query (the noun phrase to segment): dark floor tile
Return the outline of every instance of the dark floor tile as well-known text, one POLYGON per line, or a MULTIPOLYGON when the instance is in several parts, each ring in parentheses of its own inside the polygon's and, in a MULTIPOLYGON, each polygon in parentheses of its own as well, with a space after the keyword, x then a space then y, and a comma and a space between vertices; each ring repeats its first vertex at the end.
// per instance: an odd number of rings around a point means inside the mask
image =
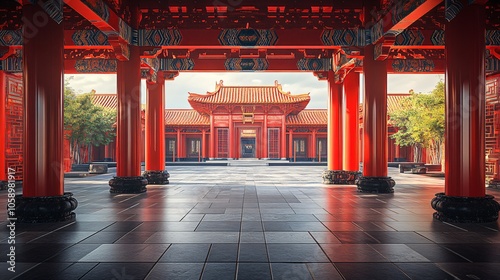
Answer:
POLYGON ((338 232, 333 232, 333 234, 342 242, 340 243, 351 244, 375 244, 380 242, 366 233, 361 231, 350 232, 348 231, 342 231, 338 232))
POLYGON ((267 231, 283 231, 288 232, 293 231, 291 227, 288 222, 283 221, 271 222, 267 221, 269 222, 263 222, 264 230, 267 231))
POLYGON ((207 259, 208 254, 211 244, 172 244, 167 250, 164 255, 160 258, 159 262, 174 263, 204 263, 207 259))
POLYGON ((422 243, 434 243, 421 235, 414 232, 407 232, 385 231, 372 231, 366 233, 376 239, 382 244, 401 244, 422 243))
POLYGON ((315 280, 339 280, 343 279, 341 275, 332 263, 306 263, 308 269, 315 280))
POLYGON ((363 229, 352 222, 323 222, 326 227, 331 231, 335 232, 346 231, 350 232, 359 231, 363 231, 363 229))
POLYGON ((96 232, 101 230, 110 226, 114 222, 105 221, 101 222, 97 221, 93 222, 85 222, 76 220, 74 223, 64 227, 61 228, 57 231, 94 231, 96 232))
POLYGON ((85 239, 94 234, 95 234, 95 232, 83 231, 65 231, 67 232, 62 231, 58 231, 43 236, 32 241, 32 243, 77 243, 85 239))
POLYGON ((56 276, 59 274, 72 264, 69 262, 65 263, 42 263, 38 264, 29 270, 23 272, 20 267, 17 267, 17 271, 16 274, 20 275, 19 278, 24 279, 42 280, 51 279, 61 279, 56 276))
MULTIPOLYGON (((415 280, 441 279, 444 280, 453 280, 457 278, 447 273, 433 263, 397 263, 396 265, 407 275, 412 279, 415 280)), ((463 278, 466 279, 468 278, 463 278)))
POLYGON ((208 262, 236 262, 238 254, 238 244, 232 243, 234 244, 228 243, 215 243, 217 244, 212 244, 212 246, 210 250, 208 258, 208 262))
POLYGON ((318 244, 268 244, 268 249, 269 257, 271 262, 330 262, 326 256, 321 249, 318 244))
POLYGON ((374 249, 370 245, 366 244, 319 244, 323 249, 332 262, 336 263, 345 262, 349 263, 374 262, 389 262, 389 260, 385 259, 381 254, 374 249))
POLYGON ((335 263, 343 277, 347 280, 354 279, 386 280, 388 279, 395 280, 406 280, 411 279, 403 273, 398 267, 393 264, 389 263, 335 263))
POLYGON ((467 260, 447 249, 441 245, 435 244, 407 244, 407 246, 423 256, 428 259, 432 262, 436 263, 447 262, 445 263, 452 262, 468 262, 467 260))
POLYGON ((408 263, 413 263, 418 262, 420 263, 425 262, 429 262, 431 261, 420 254, 410 248, 404 244, 373 244, 369 246, 371 246, 378 252, 388 260, 394 263, 401 263, 399 262, 408 263))
POLYGON ((37 265, 39 264, 37 263, 28 263, 16 262, 14 267, 13 271, 7 270, 12 266, 6 262, 0 262, 0 279, 5 280, 15 279, 17 276, 18 278, 17 279, 23 279, 20 276, 24 273, 28 271, 37 265))
POLYGON ((241 224, 241 231, 244 232, 262 232, 263 230, 263 225, 261 221, 247 221, 243 220, 243 221, 241 224))
POLYGON ((144 279, 155 263, 100 263, 93 268, 90 272, 82 277, 81 280, 111 279, 144 279))
POLYGON ((239 254, 238 261, 241 262, 247 262, 264 263, 269 261, 268 258, 267 249, 266 244, 262 243, 241 243, 239 249, 239 254))
POLYGON ((269 263, 238 263, 237 278, 239 280, 268 280, 272 279, 270 270, 269 263))
POLYGON ((163 232, 174 231, 181 231, 185 232, 190 231, 194 231, 200 222, 189 222, 145 222, 138 226, 132 231, 137 232, 155 232, 159 231, 163 232))
POLYGON ((235 263, 206 263, 202 274, 201 280, 231 280, 235 279, 236 275, 236 268, 237 264, 235 263))
MULTIPOLYGON (((52 244, 28 243, 30 244, 16 244, 15 248, 16 250, 16 262, 24 262, 28 263, 35 262, 37 263, 42 262, 56 255, 67 248, 74 244, 53 243, 55 244, 52 244)), ((6 261, 7 259, 6 254, 0 254, 0 261, 6 261)))
POLYGON ((225 221, 215 222, 217 221, 212 222, 212 221, 208 222, 202 221, 198 226, 196 229, 197 232, 211 232, 215 231, 230 232, 240 232, 241 222, 231 221, 225 221))
POLYGON ((75 244, 62 251, 53 257, 47 260, 47 262, 55 262, 59 263, 68 262, 68 263, 73 262, 77 262, 82 258, 100 246, 100 244, 75 244))
POLYGON ((311 236, 314 238, 317 243, 331 243, 338 244, 342 242, 332 233, 330 232, 310 232, 311 236))
POLYGON ((473 262, 485 262, 500 263, 500 244, 448 244, 444 245, 444 247, 469 260, 473 262))
POLYGON ((81 241, 80 243, 95 244, 111 244, 113 243, 124 236, 128 232, 106 232, 102 231, 96 233, 81 241))
POLYGON ((121 244, 125 243, 126 244, 141 244, 146 242, 155 232, 140 232, 132 231, 128 233, 127 233, 113 243, 117 244, 121 244))
POLYGON ((173 280, 199 280, 204 265, 201 263, 157 263, 151 270, 146 280, 166 280, 164 279, 173 280))
POLYGON ((134 229, 139 226, 143 222, 135 221, 118 221, 120 222, 116 222, 109 226, 103 229, 103 231, 109 231, 126 232, 130 231, 134 229))
POLYGON ((279 280, 284 279, 282 280, 295 279, 308 280, 308 279, 312 280, 313 279, 305 263, 271 263, 271 267, 273 279, 279 280))
POLYGON ((84 262, 129 262, 133 263, 146 262, 157 262, 170 245, 168 244, 103 244, 85 256, 79 261, 84 262))
POLYGON ((439 268, 455 276, 459 279, 498 279, 500 274, 500 263, 490 262, 488 263, 441 263, 437 264, 439 268))
POLYGON ((430 240, 436 243, 488 243, 487 239, 479 233, 473 232, 467 232, 462 231, 458 232, 417 232, 420 234, 430 240))

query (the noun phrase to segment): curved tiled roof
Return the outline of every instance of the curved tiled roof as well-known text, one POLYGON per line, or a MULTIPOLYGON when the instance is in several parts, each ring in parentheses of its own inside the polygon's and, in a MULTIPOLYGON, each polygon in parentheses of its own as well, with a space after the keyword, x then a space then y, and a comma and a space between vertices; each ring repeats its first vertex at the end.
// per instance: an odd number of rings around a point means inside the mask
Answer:
POLYGON ((188 109, 183 110, 181 109, 165 109, 165 125, 180 125, 184 126, 195 125, 210 125, 210 121, 209 116, 200 113, 194 110, 188 109))
POLYGON ((283 91, 280 84, 276 81, 274 86, 224 86, 222 81, 216 85, 215 91, 205 94, 189 93, 188 101, 195 110, 203 111, 203 104, 212 104, 216 105, 223 104, 251 105, 264 104, 300 104, 294 111, 298 112, 306 107, 310 100, 309 93, 303 94, 293 95, 288 92, 283 91))
POLYGON ((401 106, 402 99, 403 100, 411 96, 409 95, 411 94, 404 93, 400 94, 388 94, 387 97, 387 113, 389 114, 393 112, 401 106))
POLYGON ((105 108, 116 109, 117 107, 117 95, 115 94, 94 94, 92 100, 92 101, 95 105, 99 105, 105 108))
POLYGON ((286 124, 289 125, 327 125, 327 109, 309 109, 301 111, 297 114, 291 114, 286 117, 286 124))

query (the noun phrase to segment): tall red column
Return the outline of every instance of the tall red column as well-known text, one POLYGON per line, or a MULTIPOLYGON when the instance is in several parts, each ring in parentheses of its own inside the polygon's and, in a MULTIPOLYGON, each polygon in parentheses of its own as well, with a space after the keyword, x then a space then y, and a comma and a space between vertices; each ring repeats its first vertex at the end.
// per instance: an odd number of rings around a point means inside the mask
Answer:
POLYGON ((165 137, 164 133, 165 129, 165 82, 164 75, 161 71, 157 76, 157 80, 154 82, 147 82, 146 104, 145 125, 145 171, 142 175, 148 180, 148 184, 154 184, 163 185, 169 183, 169 174, 165 169, 165 137))
POLYGON ((343 123, 342 110, 343 106, 342 85, 341 83, 335 83, 335 75, 333 71, 328 72, 328 87, 329 91, 327 108, 328 112, 327 143, 327 169, 323 173, 323 183, 328 184, 347 184, 345 174, 346 173, 342 170, 343 152, 343 123))
POLYGON ((25 96, 24 112, 23 167, 23 195, 16 197, 15 216, 19 221, 32 222, 51 222, 73 220, 76 215, 72 212, 78 205, 71 193, 64 193, 63 136, 63 56, 64 46, 63 37, 64 31, 63 24, 58 24, 37 4, 23 4, 23 21, 25 21, 23 29, 23 77, 25 96))
POLYGON ((473 4, 465 7, 449 22, 445 26, 446 89, 445 174, 445 192, 436 194, 436 196, 432 201, 432 206, 437 212, 433 215, 438 220, 450 222, 489 222, 498 220, 499 205, 491 196, 485 194, 485 85, 485 10, 482 4, 473 4))
POLYGON ((141 149, 142 145, 141 140, 141 112, 140 99, 141 95, 140 86, 141 81, 139 48, 135 46, 130 46, 130 56, 128 61, 117 61, 117 95, 118 101, 116 158, 117 162, 116 177, 110 180, 109 184, 111 188, 109 192, 116 193, 140 193, 146 191, 147 180, 141 176, 141 149))
POLYGON ((284 114, 282 117, 281 140, 281 158, 282 160, 286 159, 286 117, 284 114))
POLYGON ((374 45, 366 46, 364 52, 363 68, 365 84, 364 85, 365 90, 363 118, 364 129, 363 130, 363 172, 357 183, 359 191, 366 192, 392 193, 395 184, 394 180, 387 176, 388 172, 387 151, 387 70, 385 61, 378 61, 374 60, 374 45))
POLYGON ((359 73, 353 71, 347 75, 344 81, 345 118, 344 121, 344 146, 343 169, 347 171, 353 171, 358 172, 359 168, 359 73))
MULTIPOLYGON (((3 134, 5 135, 0 136, 0 150, 5 152, 0 153, 0 189, 4 189, 7 188, 8 182, 8 175, 6 163, 6 155, 7 135, 3 134)), ((0 70, 0 131, 6 131, 6 107, 7 105, 5 101, 7 95, 5 81, 5 72, 0 70)))
POLYGON ((209 145, 209 159, 213 159, 216 157, 215 138, 215 133, 214 118, 212 114, 210 114, 210 126, 209 145))

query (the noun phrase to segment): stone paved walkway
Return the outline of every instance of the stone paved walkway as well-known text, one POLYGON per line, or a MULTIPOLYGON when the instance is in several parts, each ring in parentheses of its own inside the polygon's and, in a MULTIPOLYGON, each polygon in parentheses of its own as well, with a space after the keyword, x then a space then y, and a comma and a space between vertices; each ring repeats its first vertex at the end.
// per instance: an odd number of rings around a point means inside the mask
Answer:
MULTIPOLYGON (((430 202, 435 193, 444 191, 444 179, 410 174, 399 174, 397 168, 390 168, 390 174, 397 182, 394 194, 368 194, 358 193, 355 186, 329 186, 321 184, 321 174, 324 167, 275 167, 271 166, 251 167, 176 166, 167 168, 171 175, 171 184, 164 186, 148 186, 148 193, 114 195, 109 193, 108 181, 112 174, 66 179, 66 191, 73 192, 79 203, 76 222, 60 224, 17 224, 16 229, 16 273, 7 271, 7 255, 9 251, 7 222, 0 223, 0 279, 125 279, 324 279, 498 279, 500 272, 500 238, 498 223, 482 224, 448 224, 433 220, 430 202)), ((0 213, 6 218, 7 191, 0 191, 0 213)), ((487 192, 500 199, 499 191, 492 190, 487 192)))

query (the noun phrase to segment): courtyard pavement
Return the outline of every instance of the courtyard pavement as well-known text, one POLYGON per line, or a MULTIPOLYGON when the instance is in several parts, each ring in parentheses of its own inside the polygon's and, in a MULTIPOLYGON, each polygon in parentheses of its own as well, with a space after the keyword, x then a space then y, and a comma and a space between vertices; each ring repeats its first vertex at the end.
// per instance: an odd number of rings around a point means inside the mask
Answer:
MULTIPOLYGON (((500 238, 498 222, 485 224, 450 224, 433 220, 430 202, 435 193, 444 191, 444 179, 411 174, 399 174, 397 168, 389 168, 390 174, 397 183, 394 194, 366 194, 357 192, 356 186, 322 185, 321 180, 322 166, 265 166, 251 167, 175 166, 166 168, 171 175, 169 186, 149 185, 145 194, 110 194, 108 183, 112 173, 90 177, 65 179, 65 190, 73 193, 79 203, 76 222, 49 224, 15 224, 15 273, 7 270, 10 248, 6 218, 7 191, 0 191, 0 213, 5 219, 0 225, 0 279, 155 279, 180 280, 197 279, 417 279, 500 279, 500 238)), ((488 189, 488 193, 500 198, 500 191, 488 189)))

